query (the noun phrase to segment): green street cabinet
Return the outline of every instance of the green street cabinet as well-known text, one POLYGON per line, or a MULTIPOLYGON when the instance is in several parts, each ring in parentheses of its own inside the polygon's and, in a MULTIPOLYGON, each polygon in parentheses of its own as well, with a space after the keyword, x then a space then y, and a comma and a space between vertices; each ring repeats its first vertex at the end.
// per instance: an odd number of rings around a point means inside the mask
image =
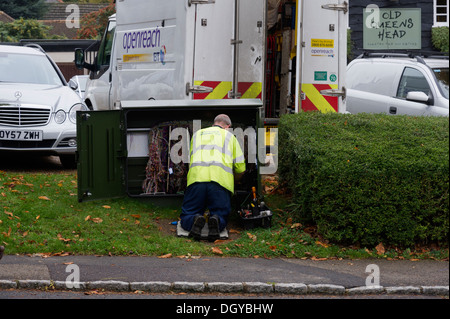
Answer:
POLYGON ((260 166, 258 162, 258 150, 265 152, 264 138, 258 137, 259 130, 264 136, 264 129, 257 130, 262 127, 262 100, 235 100, 153 101, 122 101, 121 109, 102 111, 83 111, 77 113, 77 132, 78 148, 77 152, 78 186, 78 201, 85 201, 128 196, 138 198, 159 198, 182 199, 186 184, 186 177, 189 167, 189 153, 190 139, 195 131, 212 125, 215 116, 223 113, 229 115, 232 121, 232 129, 239 141, 246 157, 246 172, 240 181, 236 182, 234 199, 237 204, 247 197, 253 186, 260 190, 260 166))

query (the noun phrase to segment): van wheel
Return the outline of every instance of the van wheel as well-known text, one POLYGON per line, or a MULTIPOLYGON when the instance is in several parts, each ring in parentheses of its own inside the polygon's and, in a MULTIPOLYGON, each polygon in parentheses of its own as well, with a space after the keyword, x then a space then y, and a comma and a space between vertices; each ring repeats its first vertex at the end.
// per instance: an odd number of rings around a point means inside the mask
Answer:
POLYGON ((67 155, 59 155, 60 161, 63 166, 67 169, 75 169, 77 166, 75 155, 69 155, 65 154, 67 155))

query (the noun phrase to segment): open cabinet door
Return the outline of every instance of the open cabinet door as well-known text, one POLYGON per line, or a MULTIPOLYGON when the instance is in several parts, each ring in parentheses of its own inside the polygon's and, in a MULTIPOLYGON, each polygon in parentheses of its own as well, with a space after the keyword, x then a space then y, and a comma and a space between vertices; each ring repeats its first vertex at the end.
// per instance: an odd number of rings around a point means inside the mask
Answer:
POLYGON ((77 113, 77 120, 78 162, 77 166, 78 170, 78 199, 80 202, 84 201, 118 197, 125 196, 124 173, 124 164, 126 157, 126 141, 123 132, 124 128, 123 115, 123 111, 88 111, 77 113))

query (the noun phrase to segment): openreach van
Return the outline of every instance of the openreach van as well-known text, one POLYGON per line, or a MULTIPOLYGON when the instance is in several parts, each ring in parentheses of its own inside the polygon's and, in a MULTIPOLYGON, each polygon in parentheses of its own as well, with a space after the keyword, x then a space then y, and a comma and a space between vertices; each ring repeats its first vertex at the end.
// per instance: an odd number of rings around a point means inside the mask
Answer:
POLYGON ((85 95, 85 103, 92 111, 78 112, 77 124, 78 140, 79 199, 84 200, 125 195, 140 197, 177 197, 183 194, 189 159, 189 139, 197 129, 209 126, 217 114, 227 113, 233 121, 233 132, 240 142, 246 156, 247 172, 235 188, 237 206, 258 185, 260 174, 276 173, 276 139, 270 139, 271 162, 266 159, 266 137, 264 126, 276 121, 282 114, 298 112, 302 110, 319 110, 325 112, 345 112, 343 97, 346 65, 347 2, 339 0, 163 0, 116 0, 116 15, 111 16, 103 37, 97 45, 86 50, 77 49, 75 53, 76 66, 90 70, 85 95))
POLYGON ((201 1, 175 0, 154 1, 142 0, 125 0, 116 2, 117 14, 111 17, 105 34, 102 40, 94 64, 83 64, 83 52, 79 49, 79 66, 87 67, 91 72, 85 100, 93 110, 117 109, 121 107, 121 101, 140 100, 190 100, 197 98, 196 94, 214 93, 209 98, 219 99, 240 97, 247 98, 257 98, 261 96, 264 72, 265 16, 265 0, 252 0, 238 1, 240 6, 236 9, 234 0, 201 1))

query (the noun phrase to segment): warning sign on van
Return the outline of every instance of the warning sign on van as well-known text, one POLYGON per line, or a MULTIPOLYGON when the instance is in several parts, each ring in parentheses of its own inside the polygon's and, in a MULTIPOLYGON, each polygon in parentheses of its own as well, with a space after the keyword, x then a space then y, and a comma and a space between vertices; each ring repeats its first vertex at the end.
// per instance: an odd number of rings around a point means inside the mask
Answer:
POLYGON ((332 39, 311 39, 311 47, 329 48, 334 48, 334 40, 332 39))
POLYGON ((325 71, 315 71, 314 74, 314 80, 317 81, 327 81, 327 72, 325 71))
POLYGON ((150 60, 150 55, 148 54, 129 54, 127 55, 123 55, 123 61, 124 63, 133 62, 149 62, 150 60))

